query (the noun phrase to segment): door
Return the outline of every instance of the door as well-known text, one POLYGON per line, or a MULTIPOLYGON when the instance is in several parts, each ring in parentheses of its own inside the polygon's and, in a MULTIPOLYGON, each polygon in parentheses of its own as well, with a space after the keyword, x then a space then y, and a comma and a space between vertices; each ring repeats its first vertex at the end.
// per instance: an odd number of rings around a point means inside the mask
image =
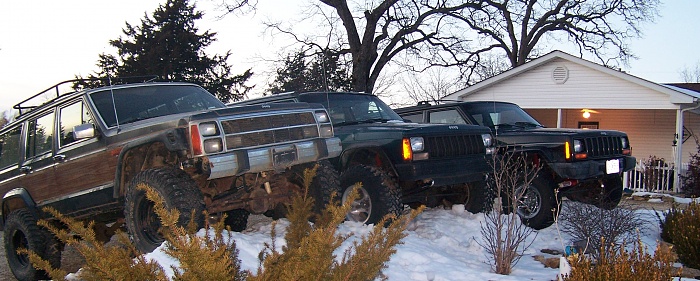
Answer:
POLYGON ((53 108, 25 122, 24 145, 24 161, 20 163, 19 170, 23 175, 19 177, 21 186, 28 190, 34 201, 38 203, 55 195, 56 182, 53 176, 53 169, 54 161, 53 157, 54 149, 54 120, 55 116, 53 108))

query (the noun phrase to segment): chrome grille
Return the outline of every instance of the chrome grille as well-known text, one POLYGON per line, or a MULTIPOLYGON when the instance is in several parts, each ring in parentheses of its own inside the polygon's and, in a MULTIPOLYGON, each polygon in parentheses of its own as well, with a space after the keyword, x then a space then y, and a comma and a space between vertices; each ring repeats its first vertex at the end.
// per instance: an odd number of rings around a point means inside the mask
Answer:
POLYGON ((456 158, 462 156, 476 154, 485 154, 485 149, 481 135, 458 135, 456 136, 438 136, 425 138, 426 151, 429 153, 431 159, 450 158, 456 158))
POLYGON ((229 150, 244 147, 251 147, 269 144, 289 142, 319 137, 317 126, 313 126, 297 127, 280 129, 276 130, 262 131, 230 135, 226 135, 226 149, 229 150))
POLYGON ((233 134, 254 131, 266 130, 275 128, 305 125, 310 124, 317 124, 312 112, 303 112, 301 113, 295 113, 274 115, 255 117, 224 121, 221 122, 225 134, 233 134))
POLYGON ((601 136, 599 137, 590 137, 583 139, 584 144, 587 154, 589 158, 593 158, 606 157, 618 155, 622 155, 622 143, 620 137, 606 136, 601 136))
POLYGON ((224 132, 226 141, 226 149, 229 150, 244 147, 252 147, 271 144, 282 143, 314 138, 319 137, 318 127, 316 121, 312 112, 302 112, 300 113, 292 113, 262 116, 231 120, 221 121, 222 128, 224 132))

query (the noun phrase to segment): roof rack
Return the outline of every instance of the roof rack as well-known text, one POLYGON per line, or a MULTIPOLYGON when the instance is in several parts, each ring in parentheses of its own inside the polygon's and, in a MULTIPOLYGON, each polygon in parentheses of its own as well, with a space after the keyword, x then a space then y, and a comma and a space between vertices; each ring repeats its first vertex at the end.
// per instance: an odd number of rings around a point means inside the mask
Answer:
POLYGON ((150 75, 148 76, 136 76, 108 78, 85 78, 66 80, 58 83, 18 103, 13 106, 13 108, 18 110, 20 116, 29 112, 33 109, 40 106, 54 101, 64 95, 75 92, 74 91, 61 94, 59 90, 59 86, 71 83, 83 81, 109 81, 110 84, 120 84, 137 81, 140 82, 152 82, 159 77, 155 75, 150 75), (52 90, 55 90, 56 96, 38 105, 24 105, 27 103, 47 93, 52 90))

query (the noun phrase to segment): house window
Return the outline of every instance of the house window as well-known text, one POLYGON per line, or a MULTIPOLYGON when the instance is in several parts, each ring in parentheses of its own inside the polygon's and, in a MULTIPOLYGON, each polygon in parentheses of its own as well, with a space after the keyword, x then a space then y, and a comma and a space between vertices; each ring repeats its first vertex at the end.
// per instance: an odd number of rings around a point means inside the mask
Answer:
POLYGON ((581 129, 599 129, 599 122, 578 122, 578 128, 581 129))

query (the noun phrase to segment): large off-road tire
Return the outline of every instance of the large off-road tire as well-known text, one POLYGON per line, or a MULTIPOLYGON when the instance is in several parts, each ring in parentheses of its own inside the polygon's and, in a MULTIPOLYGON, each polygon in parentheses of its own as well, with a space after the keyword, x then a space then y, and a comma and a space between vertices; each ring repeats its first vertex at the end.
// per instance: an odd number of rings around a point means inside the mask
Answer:
POLYGON ((549 179, 541 175, 537 175, 529 185, 519 184, 515 189, 514 194, 504 193, 508 196, 503 196, 504 211, 505 209, 507 214, 511 208, 511 200, 514 196, 518 196, 517 203, 517 213, 523 223, 529 227, 538 230, 546 228, 553 224, 560 211, 560 207, 556 199, 554 191, 555 184, 549 179))
POLYGON ((225 225, 229 226, 232 231, 240 232, 246 229, 249 215, 251 213, 244 209, 235 209, 226 212, 226 217, 224 221, 225 225))
POLYGON ((60 268, 61 254, 61 249, 60 244, 53 234, 51 234, 48 230, 37 225, 37 219, 26 209, 18 209, 9 214, 5 223, 4 234, 4 243, 8 264, 15 277, 19 280, 32 280, 47 279, 47 275, 44 271, 35 269, 30 262, 27 255, 17 253, 18 249, 23 248, 28 250, 37 254, 43 259, 49 262, 53 268, 60 268))
POLYGON ((342 198, 342 202, 346 201, 354 185, 359 181, 362 185, 359 190, 357 199, 353 202, 350 210, 346 217, 347 220, 361 222, 367 224, 373 224, 378 222, 385 216, 391 214, 399 216, 402 210, 401 191, 394 179, 383 171, 375 167, 362 165, 357 165, 349 168, 341 174, 340 185, 343 189, 342 198))
POLYGON ((598 207, 605 210, 611 210, 617 207, 621 200, 623 196, 623 187, 622 178, 619 176, 610 176, 603 179, 602 184, 600 198, 596 205, 598 207))
POLYGON ((144 253, 151 252, 165 240, 163 235, 160 231, 161 225, 160 218, 154 213, 154 204, 146 198, 145 191, 136 187, 141 184, 148 186, 157 192, 164 201, 165 208, 169 210, 175 209, 179 212, 178 225, 185 226, 190 222, 192 212, 194 211, 194 222, 198 228, 203 226, 204 220, 203 212, 204 208, 203 196, 192 179, 184 171, 169 167, 163 167, 141 171, 130 182, 126 194, 125 221, 131 239, 137 249, 144 253))
MULTIPOLYGON (((334 201, 339 202, 342 195, 342 191, 339 178, 341 178, 336 170, 328 160, 323 160, 316 163, 318 165, 315 176, 312 181, 309 187, 308 193, 314 200, 314 212, 320 214, 325 209, 326 205, 334 201)), ((303 189, 304 188, 303 183, 304 171, 307 168, 313 168, 313 165, 298 165, 294 167, 293 166, 290 181, 298 185, 303 189)))
POLYGON ((465 209, 471 213, 475 214, 483 212, 488 212, 492 210, 493 204, 493 192, 490 191, 485 181, 480 181, 469 184, 466 190, 465 209))

